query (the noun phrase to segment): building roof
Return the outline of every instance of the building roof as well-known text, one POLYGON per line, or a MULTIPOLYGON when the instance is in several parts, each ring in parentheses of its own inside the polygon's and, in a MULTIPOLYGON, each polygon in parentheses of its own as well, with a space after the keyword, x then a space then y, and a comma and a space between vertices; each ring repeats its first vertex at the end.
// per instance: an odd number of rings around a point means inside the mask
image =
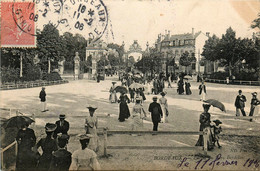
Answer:
POLYGON ((181 40, 196 39, 201 32, 202 31, 200 31, 196 33, 195 32, 194 37, 192 33, 178 34, 173 35, 169 38, 167 35, 163 41, 169 41, 178 40, 176 39, 181 40))

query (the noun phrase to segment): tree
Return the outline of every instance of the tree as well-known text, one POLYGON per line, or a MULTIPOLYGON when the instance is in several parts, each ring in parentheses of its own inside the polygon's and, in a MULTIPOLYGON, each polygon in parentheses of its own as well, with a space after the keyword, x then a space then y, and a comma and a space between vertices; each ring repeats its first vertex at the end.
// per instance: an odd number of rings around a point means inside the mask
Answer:
POLYGON ((256 28, 260 29, 260 13, 258 13, 258 18, 254 19, 251 25, 251 28, 256 28))
POLYGON ((135 60, 133 56, 130 56, 128 59, 128 66, 132 67, 135 63, 135 60))
POLYGON ((48 73, 50 73, 51 69, 51 65, 53 69, 54 68, 57 68, 58 64, 58 61, 63 57, 64 53, 65 46, 62 42, 62 40, 59 34, 59 31, 51 24, 47 24, 49 25, 46 25, 37 37, 37 47, 38 55, 41 61, 41 66, 43 70, 47 70, 46 65, 48 62, 48 73))
POLYGON ((203 46, 203 51, 201 55, 205 57, 207 60, 214 61, 219 59, 218 53, 216 53, 218 44, 219 44, 219 40, 220 41, 218 37, 214 34, 213 36, 208 38, 208 39, 205 43, 204 48, 203 46))
POLYGON ((115 49, 117 52, 119 56, 119 65, 121 69, 121 66, 125 66, 123 60, 124 50, 124 46, 121 45, 121 46, 117 44, 111 43, 107 45, 108 48, 115 49))
POLYGON ((196 58, 194 56, 190 55, 189 54, 186 50, 181 56, 180 59, 179 63, 181 64, 179 65, 185 66, 185 70, 186 74, 188 71, 187 72, 187 67, 191 65, 192 62, 196 61, 196 58))

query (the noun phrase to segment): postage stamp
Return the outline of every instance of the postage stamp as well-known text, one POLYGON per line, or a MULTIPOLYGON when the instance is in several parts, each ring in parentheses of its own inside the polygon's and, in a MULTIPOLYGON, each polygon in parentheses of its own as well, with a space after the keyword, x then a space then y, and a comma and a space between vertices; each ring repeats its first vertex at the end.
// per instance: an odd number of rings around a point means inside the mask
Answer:
POLYGON ((35 21, 37 21, 37 13, 35 16, 35 3, 33 2, 1 2, 1 47, 35 47, 36 45, 36 37, 31 35, 35 35, 36 30, 36 26, 35 21))

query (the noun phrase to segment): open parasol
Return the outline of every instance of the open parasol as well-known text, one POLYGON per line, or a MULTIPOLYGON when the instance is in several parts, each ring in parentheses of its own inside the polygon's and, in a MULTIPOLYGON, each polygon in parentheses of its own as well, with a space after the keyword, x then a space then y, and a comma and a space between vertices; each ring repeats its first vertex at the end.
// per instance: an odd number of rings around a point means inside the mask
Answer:
POLYGON ((183 77, 185 78, 184 79, 192 80, 191 79, 193 78, 191 76, 187 75, 183 77))
POLYGON ((22 128, 20 127, 26 124, 30 124, 29 125, 34 122, 35 122, 34 120, 27 116, 16 116, 12 117, 4 121, 2 122, 4 122, 3 125, 4 128, 13 127, 22 128))
POLYGON ((123 86, 117 86, 114 90, 117 92, 123 93, 127 93, 127 88, 123 86))
POLYGON ((139 83, 132 83, 129 87, 129 88, 134 89, 144 88, 144 85, 143 85, 139 83))
POLYGON ((213 99, 210 99, 203 101, 213 106, 214 107, 218 108, 222 111, 226 112, 226 110, 224 104, 217 100, 213 99))

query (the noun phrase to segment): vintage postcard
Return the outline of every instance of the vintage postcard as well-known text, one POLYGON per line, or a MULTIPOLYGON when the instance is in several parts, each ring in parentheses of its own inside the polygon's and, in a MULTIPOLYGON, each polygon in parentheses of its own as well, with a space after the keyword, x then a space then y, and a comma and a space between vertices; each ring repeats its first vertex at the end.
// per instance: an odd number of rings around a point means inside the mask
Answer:
POLYGON ((1 137, 1 170, 174 170, 260 170, 260 117, 259 113, 260 99, 260 0, 102 0, 1 0, 1 37, 0 41, 1 69, 0 111, 1 137))

